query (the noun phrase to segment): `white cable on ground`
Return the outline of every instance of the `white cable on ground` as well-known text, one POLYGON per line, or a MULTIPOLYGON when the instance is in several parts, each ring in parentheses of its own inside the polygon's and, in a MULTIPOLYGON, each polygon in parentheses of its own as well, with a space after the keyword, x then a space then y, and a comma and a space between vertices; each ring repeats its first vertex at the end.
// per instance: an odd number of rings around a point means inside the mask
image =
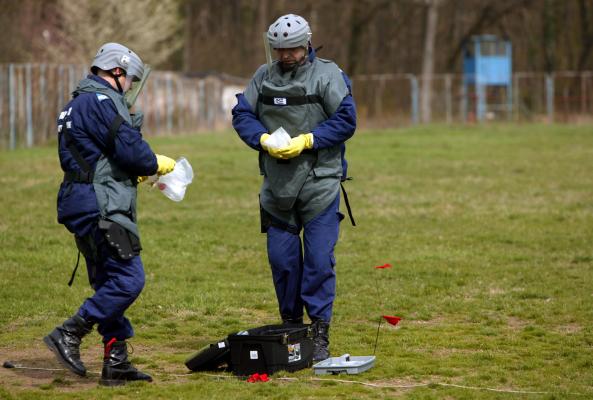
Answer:
MULTIPOLYGON (((332 382, 354 384, 378 388, 395 389, 410 389, 433 386, 452 387, 470 390, 479 390, 503 393, 526 394, 539 394, 562 395, 566 395, 589 396, 590 394, 570 392, 529 391, 525 390, 501 389, 482 387, 436 382, 402 385, 380 384, 368 382, 330 378, 316 378, 314 377, 302 379, 294 377, 280 377, 278 378, 270 378, 271 381, 278 380, 296 382, 306 381, 323 382, 332 382)), ((198 374, 219 379, 222 378, 236 378, 235 376, 227 375, 219 375, 204 373, 196 373, 198 374)), ((196 374, 195 372, 181 375, 169 374, 175 376, 186 376, 196 374)))
MULTIPOLYGON (((317 378, 313 377, 304 379, 293 377, 280 377, 278 378, 270 378, 271 381, 278 380, 296 382, 306 381, 323 382, 333 382, 353 384, 358 384, 371 387, 393 389, 413 389, 413 388, 434 386, 451 387, 463 389, 489 391, 501 393, 528 394, 572 395, 581 396, 589 396, 590 394, 571 392, 558 392, 500 389, 485 387, 480 387, 464 385, 436 382, 401 385, 379 384, 361 381, 330 378, 317 378)), ((238 377, 231 375, 213 374, 198 372, 190 372, 182 374, 163 374, 169 376, 183 377, 195 375, 196 374, 218 379, 230 379, 238 377)), ((68 371, 65 369, 61 369, 33 367, 28 367, 9 362, 5 362, 3 367, 8 368, 33 370, 56 371, 68 371)), ((99 375, 101 373, 93 371, 87 371, 87 373, 99 375)))

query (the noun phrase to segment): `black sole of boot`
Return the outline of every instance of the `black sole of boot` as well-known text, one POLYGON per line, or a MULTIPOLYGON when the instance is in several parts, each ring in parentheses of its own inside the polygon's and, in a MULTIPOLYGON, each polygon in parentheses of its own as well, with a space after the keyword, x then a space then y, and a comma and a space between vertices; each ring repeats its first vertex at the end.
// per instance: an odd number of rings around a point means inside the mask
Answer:
POLYGON ((99 384, 103 386, 109 386, 107 387, 118 386, 122 386, 128 384, 126 383, 135 382, 144 382, 149 383, 153 381, 151 380, 125 380, 105 379, 100 379, 99 384))
POLYGON ((125 380, 115 380, 105 379, 101 379, 99 382, 100 385, 110 387, 117 386, 121 386, 126 385, 127 381, 125 380))
POLYGON ((86 377, 86 371, 78 371, 73 368, 66 360, 64 360, 62 356, 54 342, 50 336, 46 336, 42 339, 46 345, 55 355, 59 363, 70 371, 77 375, 82 377, 86 377))

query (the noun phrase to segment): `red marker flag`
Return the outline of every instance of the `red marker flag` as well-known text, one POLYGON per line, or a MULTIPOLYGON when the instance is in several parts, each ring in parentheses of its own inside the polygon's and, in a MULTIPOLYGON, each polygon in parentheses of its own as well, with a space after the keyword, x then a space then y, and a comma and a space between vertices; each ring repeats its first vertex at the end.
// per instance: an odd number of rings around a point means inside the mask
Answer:
POLYGON ((383 315, 382 317, 390 324, 395 326, 396 325, 398 324, 401 319, 400 317, 395 316, 391 316, 383 315))
POLYGON ((251 383, 260 382, 265 382, 269 381, 268 375, 264 373, 264 374, 255 373, 251 375, 248 377, 247 382, 251 383))
POLYGON ((376 266, 375 269, 382 269, 391 268, 392 266, 392 265, 388 263, 380 266, 376 266))

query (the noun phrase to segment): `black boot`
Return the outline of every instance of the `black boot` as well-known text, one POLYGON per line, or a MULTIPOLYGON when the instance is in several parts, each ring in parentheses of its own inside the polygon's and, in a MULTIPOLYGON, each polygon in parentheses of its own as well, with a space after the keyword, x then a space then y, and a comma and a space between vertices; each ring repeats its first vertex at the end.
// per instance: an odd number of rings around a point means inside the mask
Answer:
POLYGON ((123 385, 130 381, 145 381, 152 382, 152 377, 144 373, 137 370, 128 359, 127 344, 125 341, 117 341, 114 339, 105 344, 104 360, 100 384, 107 386, 114 386, 123 385))
POLYGON ((313 362, 317 362, 322 361, 330 357, 329 348, 329 323, 322 320, 316 320, 313 324, 313 330, 314 334, 313 343, 314 347, 313 354, 313 362))
POLYGON ((82 376, 86 376, 86 369, 80 358, 80 346, 82 338, 86 335, 91 332, 93 326, 92 322, 87 321, 78 315, 76 315, 67 320, 60 326, 55 328, 49 335, 45 336, 43 340, 50 350, 54 352, 59 362, 76 374, 82 376))

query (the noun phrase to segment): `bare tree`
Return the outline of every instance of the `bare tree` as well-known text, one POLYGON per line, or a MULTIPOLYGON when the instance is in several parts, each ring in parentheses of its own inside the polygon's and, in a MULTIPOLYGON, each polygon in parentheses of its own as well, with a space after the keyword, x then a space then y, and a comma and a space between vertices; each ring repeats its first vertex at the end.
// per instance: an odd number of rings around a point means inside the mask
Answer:
POLYGON ((434 50, 437 32, 438 14, 438 9, 442 0, 426 0, 427 8, 426 26, 422 67, 422 78, 421 101, 421 115, 423 123, 430 123, 431 119, 431 108, 432 90, 434 67, 434 50))
POLYGON ((62 62, 79 63, 88 63, 100 45, 106 42, 120 42, 137 52, 145 62, 156 65, 166 62, 174 52, 181 48, 183 41, 181 30, 183 26, 179 12, 179 2, 175 0, 138 0, 134 2, 122 2, 118 0, 103 0, 99 2, 88 0, 75 1, 67 0, 57 0, 57 8, 60 13, 60 24, 54 28, 54 38, 45 48, 51 59, 62 62))

